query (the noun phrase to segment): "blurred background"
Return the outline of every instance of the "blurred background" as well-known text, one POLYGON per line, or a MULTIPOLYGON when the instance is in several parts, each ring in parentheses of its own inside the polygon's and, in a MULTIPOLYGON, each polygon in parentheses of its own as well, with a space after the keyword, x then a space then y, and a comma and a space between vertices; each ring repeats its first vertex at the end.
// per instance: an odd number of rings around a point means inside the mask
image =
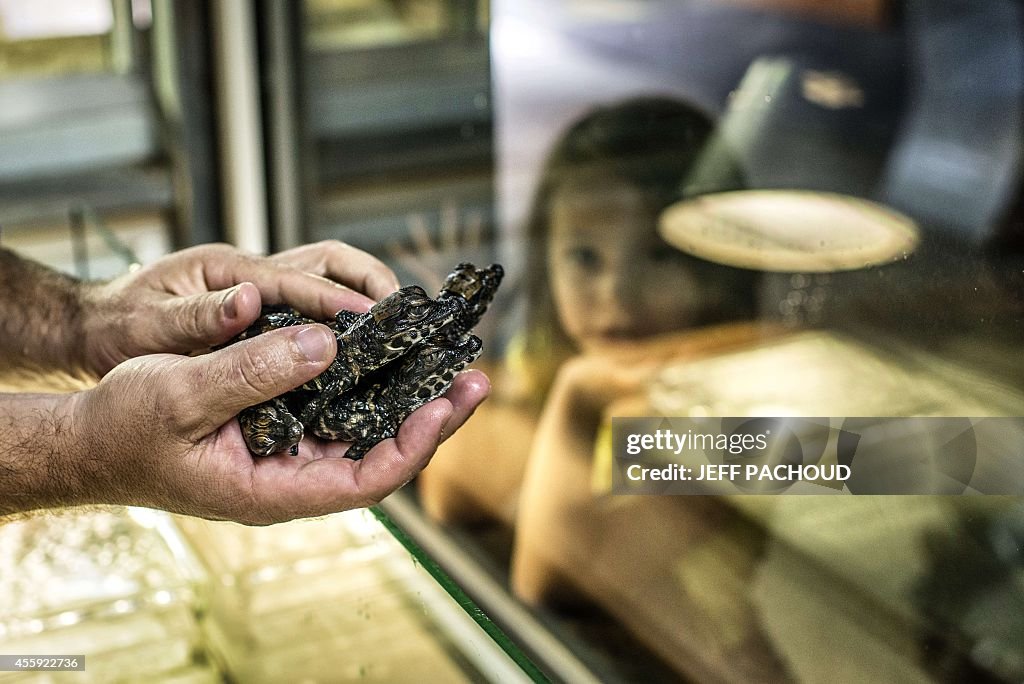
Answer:
MULTIPOLYGON (((493 396, 414 483, 369 512, 256 529, 134 510, 73 511, 0 525, 0 653, 87 653, 86 673, 0 673, 0 682, 103 681, 424 681, 609 681, 1020 681, 1024 676, 1024 483, 1014 471, 1024 434, 996 435, 1002 451, 979 453, 975 475, 962 482, 916 482, 913 496, 845 496, 821 483, 799 483, 788 496, 644 497, 611 493, 610 423, 614 416, 943 416, 975 418, 1024 415, 1024 174, 1024 4, 1016 0, 176 0, 0 0, 0 245, 82 278, 109 278, 190 245, 223 240, 260 254, 334 238, 377 254, 407 283, 435 290, 457 262, 502 263, 508 276, 479 328, 493 396)), ((901 441, 902 456, 933 460, 942 448, 924 437, 901 441)))

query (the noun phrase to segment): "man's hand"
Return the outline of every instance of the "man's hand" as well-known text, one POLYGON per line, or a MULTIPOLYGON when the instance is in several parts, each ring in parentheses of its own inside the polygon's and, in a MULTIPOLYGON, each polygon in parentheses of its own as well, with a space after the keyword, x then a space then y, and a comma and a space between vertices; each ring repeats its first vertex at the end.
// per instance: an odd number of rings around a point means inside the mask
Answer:
POLYGON ((382 441, 359 462, 342 457, 348 445, 308 437, 301 442, 298 456, 281 455, 254 459, 247 449, 234 416, 241 410, 293 389, 321 373, 336 355, 335 336, 322 324, 282 328, 198 357, 178 355, 223 343, 253 323, 263 303, 287 303, 314 319, 327 320, 339 309, 363 311, 399 287, 393 273, 373 256, 330 240, 261 259, 222 245, 207 245, 179 252, 109 283, 81 283, 0 249, 0 280, 15 296, 0 299, 0 350, 46 365, 84 368, 103 378, 93 389, 66 395, 0 395, 0 515, 60 505, 103 503, 151 506, 187 514, 260 525, 373 504, 413 478, 428 462, 439 442, 465 422, 489 391, 488 378, 476 370, 461 373, 445 396, 422 406, 405 420, 395 438, 382 441))
POLYGON ((33 502, 20 501, 17 510, 53 504, 45 495, 51 473, 67 474, 58 496, 60 503, 112 503, 148 506, 203 517, 266 524, 374 504, 410 480, 426 465, 441 440, 462 425, 490 389, 485 375, 475 370, 460 374, 447 394, 416 410, 402 425, 396 437, 379 443, 359 462, 341 457, 349 445, 307 437, 300 444, 299 454, 253 458, 248 451, 234 417, 240 410, 300 385, 323 371, 335 354, 335 338, 325 326, 311 325, 279 329, 201 356, 152 355, 130 359, 114 369, 92 390, 53 399, 64 403, 44 422, 60 426, 58 437, 35 458, 41 475, 33 502))
MULTIPOLYGON (((124 360, 150 353, 186 353, 223 343, 246 328, 258 317, 261 304, 287 303, 316 320, 328 320, 339 308, 362 312, 399 287, 392 270, 369 254, 334 240, 295 248, 268 258, 245 254, 228 245, 204 245, 180 251, 108 283, 85 284, 82 289, 81 322, 85 342, 79 347, 80 365, 99 377, 124 360)), ((67 343, 73 348, 82 341, 74 340, 67 343)))

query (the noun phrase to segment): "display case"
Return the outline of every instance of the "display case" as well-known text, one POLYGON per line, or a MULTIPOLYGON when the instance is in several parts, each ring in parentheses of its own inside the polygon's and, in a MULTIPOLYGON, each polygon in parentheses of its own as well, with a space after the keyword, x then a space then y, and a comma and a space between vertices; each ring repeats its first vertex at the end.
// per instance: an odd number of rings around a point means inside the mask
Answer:
MULTIPOLYGON (((687 1, 235 0, 214 3, 103 3, 103 27, 65 41, 50 61, 32 56, 57 44, 10 41, 7 3, 0 2, 4 43, 0 96, 17 104, 0 113, 0 180, 0 243, 80 277, 110 277, 180 247, 224 238, 247 250, 272 252, 329 239, 355 244, 433 295, 458 262, 502 263, 506 276, 476 331, 485 349, 473 367, 489 375, 490 396, 412 482, 373 508, 258 528, 134 509, 79 511, 0 525, 0 582, 16 600, 0 608, 0 655, 19 649, 84 654, 87 673, 0 673, 1 681, 107 681, 108 666, 127 681, 633 681, 1019 681, 1024 675, 1023 363, 1024 321, 1024 8, 1014 0, 687 1), (687 421, 812 421, 829 464, 842 465, 851 427, 868 480, 829 483, 816 478, 754 486, 722 476, 711 486, 637 491, 616 480, 623 454, 615 427, 628 417, 668 430, 687 421), (970 441, 970 472, 949 454, 970 441)), ((740 460, 710 448, 695 455, 720 475, 740 460)), ((47 387, 48 378, 14 375, 6 390, 47 387)), ((665 447, 655 455, 665 467, 678 455, 665 447)), ((782 448, 763 462, 791 464, 782 448)))
POLYGON ((21 670, 5 660, 0 682, 128 682, 143 679, 190 684, 227 681, 278 681, 297 677, 305 681, 417 681, 425 670, 446 681, 531 681, 543 676, 526 657, 491 626, 482 615, 471 616, 373 514, 366 510, 260 529, 170 515, 146 508, 54 512, 4 524, 1 539, 6 601, 0 618, 0 653, 30 657, 60 654, 76 661, 73 667, 52 672, 21 670))
POLYGON ((5 671, 0 676, 4 682, 79 681, 136 681, 142 678, 180 682, 219 682, 219 670, 203 656, 199 624, 202 601, 198 571, 166 515, 142 509, 135 510, 68 512, 6 523, 2 529, 2 554, 5 601, 0 626, 0 651, 6 655, 64 654, 82 659, 74 671, 49 673, 5 671))

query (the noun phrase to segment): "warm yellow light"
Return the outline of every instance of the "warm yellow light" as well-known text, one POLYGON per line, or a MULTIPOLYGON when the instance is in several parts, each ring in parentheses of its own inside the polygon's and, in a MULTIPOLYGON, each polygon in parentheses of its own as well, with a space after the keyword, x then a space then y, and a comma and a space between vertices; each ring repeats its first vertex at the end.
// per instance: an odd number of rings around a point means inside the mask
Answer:
POLYGON ((917 247, 919 235, 916 224, 905 216, 880 204, 840 194, 787 190, 753 190, 709 194, 674 204, 663 212, 660 219, 660 231, 666 241, 689 254, 727 265, 758 270, 784 272, 830 272, 852 270, 887 263, 905 258, 917 247))

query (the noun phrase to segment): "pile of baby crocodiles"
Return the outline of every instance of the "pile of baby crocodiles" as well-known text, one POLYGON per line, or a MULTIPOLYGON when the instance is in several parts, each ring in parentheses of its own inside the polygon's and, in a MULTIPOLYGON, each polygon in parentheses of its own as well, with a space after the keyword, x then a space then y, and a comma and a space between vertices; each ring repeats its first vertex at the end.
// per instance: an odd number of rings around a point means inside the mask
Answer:
MULTIPOLYGON (((357 460, 381 440, 395 436, 400 425, 413 410, 448 390, 456 374, 479 356, 482 341, 471 333, 490 303, 503 277, 503 268, 496 264, 480 269, 469 263, 461 263, 448 275, 436 298, 431 298, 421 286, 406 286, 374 305, 368 312, 362 314, 341 310, 326 324, 336 335, 338 353, 330 365, 320 376, 289 392, 241 411, 238 418, 244 439, 253 455, 264 456, 284 451, 297 455, 300 442, 307 431, 322 439, 353 442, 344 456, 357 460)), ((316 322, 285 306, 266 306, 255 323, 228 344, 278 328, 316 322)))

